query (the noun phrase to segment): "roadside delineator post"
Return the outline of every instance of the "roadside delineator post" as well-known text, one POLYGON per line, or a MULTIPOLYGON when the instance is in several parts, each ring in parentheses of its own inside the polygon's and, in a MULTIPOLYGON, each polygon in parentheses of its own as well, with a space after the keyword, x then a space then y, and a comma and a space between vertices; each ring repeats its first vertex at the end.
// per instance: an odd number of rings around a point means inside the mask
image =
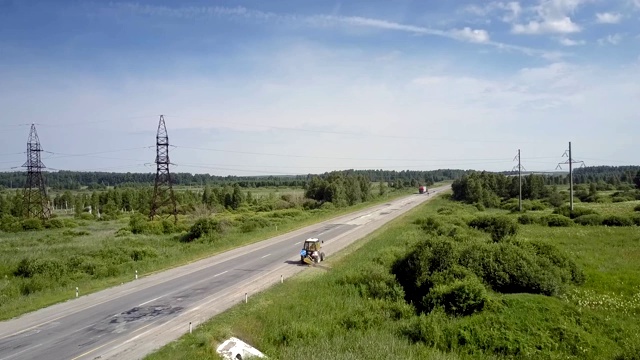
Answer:
POLYGON ((79 295, 79 289, 80 288, 76 287, 76 299, 79 295))
POLYGON ((138 272, 139 271, 135 270, 135 278, 137 281, 138 277, 138 272))
POLYGON ((248 293, 245 293, 245 303, 249 302, 248 301, 248 293))
POLYGON ((191 335, 192 331, 192 322, 189 322, 189 332, 191 335))
POLYGON ((282 274, 280 279, 281 281, 279 282, 283 283, 283 275, 282 274))

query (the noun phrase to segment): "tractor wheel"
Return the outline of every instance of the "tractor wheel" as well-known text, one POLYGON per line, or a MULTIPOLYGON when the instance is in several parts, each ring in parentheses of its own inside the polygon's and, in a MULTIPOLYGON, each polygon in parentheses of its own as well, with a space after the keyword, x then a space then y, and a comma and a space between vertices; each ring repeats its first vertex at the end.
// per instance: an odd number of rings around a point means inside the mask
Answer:
POLYGON ((320 259, 319 257, 320 261, 324 261, 325 255, 324 253, 320 253, 320 259))

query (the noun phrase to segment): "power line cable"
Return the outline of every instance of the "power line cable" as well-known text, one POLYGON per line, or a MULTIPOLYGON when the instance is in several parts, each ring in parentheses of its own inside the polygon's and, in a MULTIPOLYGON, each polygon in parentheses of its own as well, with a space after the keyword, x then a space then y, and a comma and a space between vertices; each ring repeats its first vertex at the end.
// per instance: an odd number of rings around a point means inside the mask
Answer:
POLYGON ((252 152, 220 149, 204 148, 184 146, 174 146, 178 148, 207 151, 230 153, 234 153, 250 155, 273 156, 280 157, 303 158, 317 159, 340 160, 371 161, 400 161, 423 162, 438 162, 461 161, 501 161, 510 162, 510 160, 505 158, 466 159, 422 159, 410 158, 412 159, 404 158, 364 158, 342 157, 315 156, 307 155, 284 154, 252 152))
POLYGON ((393 139, 410 139, 432 141, 455 142, 494 143, 504 143, 517 144, 526 143, 549 144, 553 142, 529 141, 516 141, 494 140, 465 139, 455 138, 434 138, 410 136, 390 135, 371 134, 348 132, 325 130, 320 130, 304 129, 287 127, 262 124, 252 124, 236 122, 231 122, 225 121, 186 117, 172 115, 167 117, 172 117, 185 120, 192 120, 203 121, 210 123, 233 125, 238 126, 271 128, 273 129, 313 133, 318 133, 336 135, 345 135, 359 137, 373 137, 393 139))

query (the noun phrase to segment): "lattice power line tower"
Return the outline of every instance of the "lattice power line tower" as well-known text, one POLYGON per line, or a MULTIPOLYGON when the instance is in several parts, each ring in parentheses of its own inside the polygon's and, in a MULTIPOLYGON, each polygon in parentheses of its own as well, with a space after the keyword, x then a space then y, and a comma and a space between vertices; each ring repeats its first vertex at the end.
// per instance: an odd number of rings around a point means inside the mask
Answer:
POLYGON ((169 155, 169 141, 165 123, 164 116, 160 116, 156 139, 156 158, 155 162, 157 166, 157 170, 155 180, 154 191, 150 213, 150 219, 163 214, 173 215, 177 224, 177 206, 174 192, 173 191, 171 177, 169 168, 170 164, 169 155), (171 208, 166 209, 167 205, 171 208))
POLYGON ((519 211, 522 212, 522 170, 525 170, 521 163, 521 152, 518 148, 518 152, 514 159, 518 161, 518 165, 513 168, 513 172, 517 169, 518 173, 519 187, 519 211))
POLYGON ((35 124, 32 124, 27 145, 27 161, 21 166, 27 168, 27 178, 23 195, 23 206, 24 216, 28 218, 35 217, 45 220, 51 216, 51 210, 49 206, 44 177, 42 171, 45 167, 41 160, 41 155, 42 149, 36 129, 35 124))
POLYGON ((568 155, 568 160, 564 162, 557 165, 556 169, 562 169, 560 165, 567 164, 569 165, 570 188, 570 211, 573 211, 573 174, 573 164, 578 163, 582 165, 579 167, 585 167, 584 161, 576 161, 572 156, 572 151, 571 142, 569 142, 569 149, 564 152, 563 157, 567 157, 568 155))

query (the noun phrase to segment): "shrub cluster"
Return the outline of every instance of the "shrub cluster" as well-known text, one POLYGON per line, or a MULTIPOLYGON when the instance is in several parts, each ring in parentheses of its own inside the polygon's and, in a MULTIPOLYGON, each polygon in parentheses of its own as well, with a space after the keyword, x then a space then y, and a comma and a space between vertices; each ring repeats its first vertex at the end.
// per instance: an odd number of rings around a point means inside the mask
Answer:
POLYGON ((570 208, 570 206, 566 205, 556 209, 553 213, 574 219, 585 215, 597 214, 598 213, 594 210, 587 208, 574 207, 573 212, 570 208))
POLYGON ((212 235, 225 233, 231 225, 230 225, 228 221, 211 218, 202 218, 197 220, 189 229, 186 235, 182 237, 182 242, 190 242, 203 237, 212 235))
POLYGON ((469 222, 469 226, 486 232, 490 234, 494 242, 498 242, 503 240, 508 237, 516 235, 518 231, 518 224, 511 218, 507 216, 498 216, 484 215, 474 219, 469 222))
POLYGON ((168 219, 149 221, 146 217, 139 213, 135 213, 130 217, 128 229, 133 234, 143 234, 152 235, 171 234, 185 230, 181 224, 176 225, 172 220, 168 219))
POLYGON ((445 237, 433 237, 420 242, 405 256, 396 261, 392 266, 392 272, 404 290, 406 300, 414 305, 419 311, 427 313, 438 307, 442 307, 448 314, 467 315, 483 309, 488 299, 483 283, 489 286, 495 291, 503 293, 528 293, 550 295, 558 294, 567 283, 580 284, 584 282, 584 274, 570 258, 553 245, 542 242, 528 242, 516 241, 489 243, 479 240, 458 241, 445 237))

